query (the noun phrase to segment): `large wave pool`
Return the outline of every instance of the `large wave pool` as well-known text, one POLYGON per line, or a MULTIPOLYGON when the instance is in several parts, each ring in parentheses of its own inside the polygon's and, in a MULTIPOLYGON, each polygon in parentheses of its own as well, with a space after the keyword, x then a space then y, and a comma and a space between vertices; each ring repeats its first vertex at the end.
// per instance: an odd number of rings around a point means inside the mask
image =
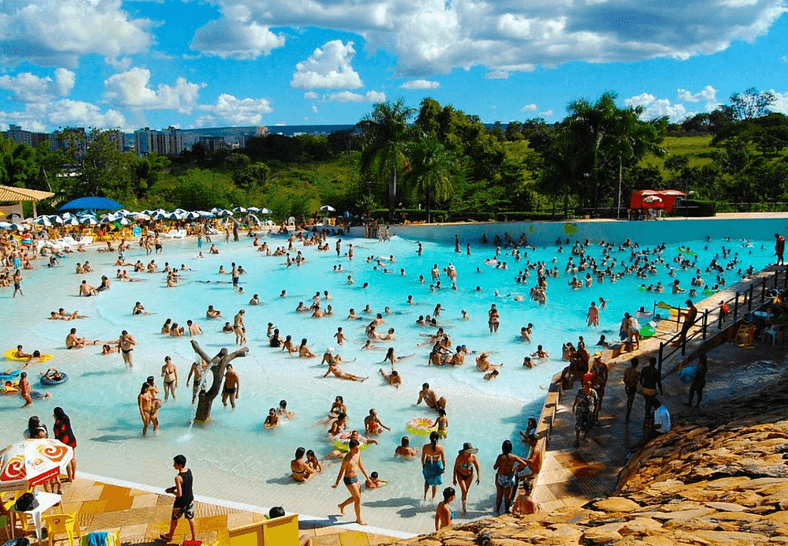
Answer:
MULTIPOLYGON (((423 406, 415 406, 421 384, 427 381, 438 395, 448 398, 449 435, 445 441, 448 467, 443 483, 450 486, 453 461, 464 441, 479 447, 483 481, 470 492, 468 517, 491 514, 495 490, 492 467, 503 440, 513 439, 518 454, 526 454, 517 437, 529 416, 538 417, 550 378, 563 367, 560 357, 562 343, 584 337, 592 346, 602 333, 615 340, 623 313, 652 308, 656 300, 682 305, 687 294, 656 294, 638 289, 641 284, 672 283, 665 264, 644 280, 630 273, 615 283, 594 281, 592 287, 572 290, 565 269, 572 245, 522 250, 520 260, 502 251, 508 270, 484 264, 496 249, 475 239, 456 254, 454 246, 425 242, 419 257, 416 241, 396 237, 387 242, 342 237, 342 257, 335 254, 336 237, 330 237, 328 252, 294 243, 307 259, 303 266, 286 267, 284 257, 263 256, 246 237, 237 243, 215 240, 221 254, 197 258, 197 241, 165 242, 163 254, 147 256, 139 247, 126 253, 127 260, 189 267, 177 288, 167 288, 164 274, 131 273, 143 282, 113 282, 111 290, 89 298, 76 296, 82 278, 97 286, 102 273, 115 278, 115 253, 72 253, 52 270, 39 260, 36 270, 24 272, 24 297, 11 298, 12 288, 0 291, 4 320, 2 331, 3 350, 23 343, 25 350, 55 354, 51 362, 29 367, 37 390, 48 390, 53 396, 24 410, 17 396, 0 396, 0 439, 6 444, 21 439, 29 415, 38 414, 51 428, 53 407, 60 406, 70 415, 77 438, 79 469, 90 473, 164 488, 172 483, 171 457, 183 452, 195 474, 195 491, 202 495, 260 506, 284 505, 288 510, 315 515, 337 514, 336 504, 348 497, 344 488, 331 490, 339 465, 329 461, 323 473, 304 485, 289 480, 289 462, 298 446, 314 449, 320 457, 332 450, 321 422, 336 395, 342 395, 349 408, 350 427, 363 430, 363 419, 373 406, 390 430, 376 439, 381 443, 362 452, 365 467, 390 482, 384 489, 363 492, 364 518, 374 526, 412 532, 431 531, 434 508, 420 506, 424 483, 418 462, 392 459, 409 418, 433 415, 423 406), (220 331, 239 309, 246 309, 249 355, 233 363, 242 380, 237 409, 224 408, 217 397, 208 426, 192 427, 191 388, 186 388, 186 376, 195 357, 187 337, 173 338, 159 334, 165 319, 198 322, 205 334, 195 338, 210 355, 234 344, 234 336, 220 331), (463 367, 427 367, 430 345, 420 345, 433 330, 415 325, 418 315, 431 314, 439 302, 444 309, 438 319, 455 343, 490 353, 492 363, 505 363, 498 379, 486 382, 469 355, 463 367), (160 413, 161 432, 143 438, 136 400, 143 380, 153 374, 161 385, 161 367, 165 356, 171 356, 179 371, 178 400, 166 402, 160 413), (268 347, 265 331, 269 321, 298 343, 303 337, 318 356, 331 346, 343 356, 342 370, 370 378, 361 383, 323 377, 320 359, 301 359, 268 347), (133 372, 126 369, 119 354, 100 356, 100 346, 67 351, 63 342, 72 326, 89 339, 115 340, 124 328, 136 337, 133 372), (381 329, 395 328, 396 341, 377 343, 379 350, 362 350, 366 320, 346 320, 350 307, 369 320, 375 316, 360 312, 368 304, 374 314, 391 308, 381 329), (527 296, 537 279, 534 269, 525 283, 514 282, 529 260, 558 268, 558 278, 549 277, 548 304, 541 306, 527 296), (415 355, 396 364, 404 382, 400 390, 384 384, 378 372, 387 347, 394 347, 398 355, 415 355), (335 316, 318 319, 294 311, 300 300, 308 306, 314 293, 328 290, 335 316), (265 415, 284 398, 296 417, 272 431, 261 430, 265 415), (51 364, 70 375, 67 384, 46 388, 37 385, 37 376, 51 364), (458 270, 457 291, 441 273, 442 290, 431 290, 431 271, 435 263, 441 271, 451 263, 458 270), (243 266, 243 294, 234 291, 229 276, 217 273, 221 264, 229 272, 232 261, 243 266), (586 313, 591 301, 608 300, 597 329, 586 327, 586 313), (522 367, 523 357, 535 351, 541 343, 551 356, 532 370, 522 367), (72 321, 47 320, 50 311, 61 307, 90 316, 72 321), (490 334, 486 314, 494 302, 500 311, 500 330, 490 334), (520 327, 534 323, 532 343, 518 342, 520 327), (89 258, 96 272, 77 276, 74 265, 89 258), (209 303, 222 311, 225 319, 209 320, 204 317, 209 303), (332 336, 342 326, 349 343, 339 347, 332 336), (136 301, 141 301, 151 315, 131 316, 136 301), (397 261, 381 266, 366 259, 393 256, 397 261), (249 306, 249 300, 257 292, 263 305, 249 306), (348 242, 354 244, 354 260, 347 259, 348 242)), ((682 286, 688 289, 696 268, 683 269, 673 261, 680 245, 690 249, 703 271, 714 256, 723 267, 736 257, 739 263, 721 275, 732 285, 750 265, 757 271, 773 260, 773 241, 693 241, 689 232, 687 241, 650 256, 674 267, 682 286), (722 246, 732 251, 723 259, 722 246)), ((618 271, 633 263, 632 249, 609 249, 618 271)), ((603 246, 586 246, 586 254, 602 262, 603 246)), ((271 248, 287 244, 283 237, 264 235, 271 248)), ((702 271, 707 284, 714 284, 716 275, 702 271)), ((3 362, 4 369, 17 368, 19 363, 3 362)), ((421 445, 425 439, 411 436, 413 445, 421 445)))

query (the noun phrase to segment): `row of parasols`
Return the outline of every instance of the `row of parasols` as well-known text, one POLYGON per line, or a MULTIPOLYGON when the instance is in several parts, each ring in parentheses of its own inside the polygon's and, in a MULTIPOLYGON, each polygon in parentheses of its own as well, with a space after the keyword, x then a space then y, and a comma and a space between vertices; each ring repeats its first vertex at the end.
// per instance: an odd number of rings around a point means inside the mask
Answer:
POLYGON ((215 208, 210 211, 187 211, 180 208, 170 212, 162 209, 133 212, 123 209, 97 216, 95 213, 87 211, 75 214, 68 212, 57 215, 42 215, 25 222, 18 223, 0 222, 0 229, 24 231, 32 225, 47 227, 63 225, 68 226, 76 226, 80 225, 93 226, 100 224, 117 224, 124 226, 137 222, 153 220, 188 221, 217 218, 229 218, 237 214, 248 216, 252 215, 253 220, 259 221, 253 214, 267 215, 272 213, 271 209, 252 207, 236 207, 231 210, 215 208))

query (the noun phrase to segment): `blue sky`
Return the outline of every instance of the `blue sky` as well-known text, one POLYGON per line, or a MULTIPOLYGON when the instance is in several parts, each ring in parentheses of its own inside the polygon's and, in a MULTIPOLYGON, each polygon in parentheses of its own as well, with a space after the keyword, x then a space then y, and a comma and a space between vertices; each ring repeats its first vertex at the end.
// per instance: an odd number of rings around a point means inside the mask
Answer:
POLYGON ((773 91, 778 99, 774 109, 788 114, 788 19, 785 0, 693 0, 650 2, 631 0, 0 0, 0 130, 13 123, 33 131, 51 131, 66 125, 134 130, 145 126, 160 129, 171 125, 182 128, 251 125, 353 124, 370 111, 375 102, 400 98, 414 108, 427 96, 490 122, 543 117, 551 122, 564 118, 568 102, 583 96, 592 100, 608 89, 617 92, 621 104, 643 105, 649 118, 668 114, 674 122, 694 113, 712 110, 734 92, 751 87, 773 91))

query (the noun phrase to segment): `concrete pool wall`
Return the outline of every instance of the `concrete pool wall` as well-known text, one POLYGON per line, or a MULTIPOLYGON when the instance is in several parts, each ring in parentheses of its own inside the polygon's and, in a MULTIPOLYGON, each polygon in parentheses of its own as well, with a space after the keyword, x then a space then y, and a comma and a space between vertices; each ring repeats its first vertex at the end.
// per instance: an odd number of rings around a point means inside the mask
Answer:
MULTIPOLYGON (((486 234, 491 243, 496 234, 503 239, 506 232, 516 240, 525 233, 529 244, 541 246, 552 245, 559 237, 564 241, 567 237, 573 242, 589 239, 593 242, 605 241, 620 243, 629 238, 642 244, 677 243, 689 240, 716 239, 726 238, 770 240, 776 232, 784 234, 788 232, 788 213, 762 215, 727 215, 711 218, 679 218, 648 221, 583 220, 544 222, 425 224, 390 225, 391 236, 396 235, 410 239, 452 244, 456 234, 463 246, 470 241, 472 247, 480 243, 482 235, 486 234)), ((364 237, 364 227, 353 227, 350 234, 364 237)), ((387 224, 381 224, 382 230, 387 224)))

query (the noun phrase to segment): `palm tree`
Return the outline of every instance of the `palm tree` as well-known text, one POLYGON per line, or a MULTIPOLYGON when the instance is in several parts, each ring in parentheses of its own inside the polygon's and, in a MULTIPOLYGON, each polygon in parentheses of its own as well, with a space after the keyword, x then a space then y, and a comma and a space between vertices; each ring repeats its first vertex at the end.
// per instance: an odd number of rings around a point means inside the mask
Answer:
POLYGON ((372 113, 364 117, 358 124, 362 131, 364 141, 360 161, 360 168, 362 173, 380 178, 388 177, 389 221, 393 221, 394 211, 397 194, 397 178, 398 172, 406 162, 410 131, 409 121, 416 109, 406 107, 401 98, 392 103, 388 101, 375 104, 372 113))
POLYGON ((452 178, 458 170, 458 163, 454 155, 446 149, 442 143, 434 136, 421 134, 412 150, 412 160, 410 173, 416 188, 422 190, 425 195, 427 218, 427 223, 431 223, 431 204, 433 196, 437 200, 445 200, 452 194, 453 190, 452 178))

